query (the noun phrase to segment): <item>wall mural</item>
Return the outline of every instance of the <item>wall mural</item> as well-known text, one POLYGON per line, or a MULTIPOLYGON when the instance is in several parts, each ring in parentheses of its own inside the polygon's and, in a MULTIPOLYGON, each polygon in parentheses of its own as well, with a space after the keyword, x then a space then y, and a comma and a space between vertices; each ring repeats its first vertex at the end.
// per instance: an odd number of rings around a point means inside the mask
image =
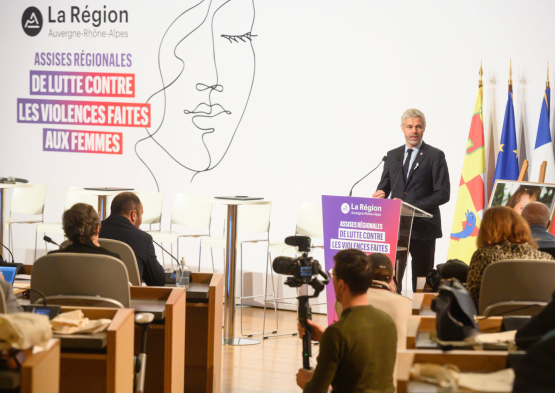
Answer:
POLYGON ((136 143, 135 150, 137 156, 151 173, 159 190, 155 174, 137 150, 137 145, 144 143, 154 143, 180 167, 192 173, 191 182, 198 174, 215 169, 224 159, 231 145, 245 113, 254 83, 256 61, 253 42, 256 36, 252 34, 255 17, 254 0, 204 0, 184 11, 169 25, 162 38, 157 55, 159 72, 162 88, 151 95, 146 103, 159 102, 153 109, 162 108, 162 118, 157 127, 145 128, 147 135, 136 143))

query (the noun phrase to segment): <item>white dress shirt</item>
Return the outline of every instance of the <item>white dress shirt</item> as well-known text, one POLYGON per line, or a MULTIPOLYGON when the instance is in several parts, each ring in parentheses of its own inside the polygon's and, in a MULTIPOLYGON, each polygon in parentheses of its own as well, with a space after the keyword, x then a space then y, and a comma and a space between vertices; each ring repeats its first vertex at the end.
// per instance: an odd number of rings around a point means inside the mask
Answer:
POLYGON ((407 172, 407 180, 415 160, 418 153, 421 148, 423 142, 421 139, 421 142, 415 147, 413 147, 409 148, 405 143, 405 152, 403 162, 403 166, 408 156, 408 150, 412 148, 413 151, 410 158, 410 162, 409 169, 407 172))

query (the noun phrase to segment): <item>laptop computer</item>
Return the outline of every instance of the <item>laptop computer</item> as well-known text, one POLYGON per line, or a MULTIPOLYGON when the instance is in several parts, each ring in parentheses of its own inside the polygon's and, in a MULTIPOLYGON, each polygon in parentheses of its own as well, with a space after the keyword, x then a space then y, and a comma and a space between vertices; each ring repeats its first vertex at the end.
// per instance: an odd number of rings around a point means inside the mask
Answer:
POLYGON ((0 266, 0 271, 2 274, 5 280, 6 281, 13 285, 16 274, 17 267, 0 266))

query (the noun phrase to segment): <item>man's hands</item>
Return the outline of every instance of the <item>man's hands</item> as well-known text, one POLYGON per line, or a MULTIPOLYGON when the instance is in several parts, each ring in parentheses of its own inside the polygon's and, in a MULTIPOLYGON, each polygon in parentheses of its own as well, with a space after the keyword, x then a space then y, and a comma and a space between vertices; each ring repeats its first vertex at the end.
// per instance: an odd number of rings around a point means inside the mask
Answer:
MULTIPOLYGON (((307 319, 307 323, 309 324, 311 328, 312 338, 313 341, 317 341, 319 342, 325 329, 325 327, 309 319, 307 319)), ((299 336, 301 339, 304 337, 305 331, 299 321, 298 326, 298 330, 299 336)))
POLYGON ((381 198, 381 199, 385 198, 385 192, 381 190, 379 190, 372 194, 373 199, 374 198, 381 198))
MULTIPOLYGON (((314 372, 315 371, 313 369, 309 370, 302 368, 300 369, 299 369, 297 374, 296 377, 297 385, 303 390, 307 382, 312 376, 314 372)), ((304 335, 304 331, 303 329, 303 333, 304 335)))

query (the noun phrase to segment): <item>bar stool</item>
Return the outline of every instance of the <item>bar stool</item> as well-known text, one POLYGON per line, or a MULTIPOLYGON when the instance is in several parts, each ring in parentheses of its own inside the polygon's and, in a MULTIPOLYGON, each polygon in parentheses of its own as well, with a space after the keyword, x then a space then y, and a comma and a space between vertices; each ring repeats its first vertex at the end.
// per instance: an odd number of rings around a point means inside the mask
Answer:
MULTIPOLYGON (((252 244, 260 242, 269 242, 271 204, 265 205, 242 205, 238 206, 237 228, 238 236, 237 245, 241 247, 240 269, 241 285, 240 296, 235 297, 240 301, 241 311, 241 334, 250 337, 257 335, 268 333, 275 333, 275 331, 271 332, 264 332, 249 334, 243 334, 243 299, 253 299, 261 297, 266 298, 268 282, 269 253, 267 251, 266 264, 266 273, 264 285, 264 294, 247 296, 243 296, 243 245, 247 243, 252 244), (257 236, 261 236, 264 238, 252 239, 252 235, 257 236)), ((215 237, 209 236, 201 239, 201 247, 216 248, 221 248, 225 251, 226 245, 224 237, 215 237)), ((273 270, 269 269, 272 279, 273 296, 275 297, 275 290, 273 276, 273 270)), ((264 316, 266 312, 266 307, 264 307, 264 316)), ((277 318, 277 307, 275 310, 277 318)))
MULTIPOLYGON (((307 236, 311 238, 323 239, 323 225, 322 204, 306 203, 301 204, 295 230, 295 235, 307 236)), ((274 254, 278 254, 281 256, 289 256, 295 258, 302 254, 298 252, 297 247, 287 245, 283 242, 279 243, 273 243, 269 245, 269 255, 274 254)), ((295 297, 281 298, 268 299, 266 297, 263 304, 266 309, 266 302, 274 303, 274 308, 277 309, 277 303, 294 304, 286 302, 286 300, 296 299, 295 297)), ((264 338, 272 337, 287 336, 296 334, 298 332, 291 332, 278 335, 268 336, 264 338)), ((324 245, 313 246, 314 249, 323 249, 324 245)), ((276 333, 278 330, 277 310, 276 313, 276 333)), ((265 328, 265 314, 264 312, 263 331, 265 328)), ((324 303, 312 304, 315 305, 321 305, 324 303)), ((297 287, 297 296, 299 290, 297 287)))
MULTIPOLYGON (((98 199, 96 195, 91 195, 81 194, 74 191, 81 188, 77 187, 70 187, 68 190, 64 206, 64 212, 71 208, 74 204, 79 203, 85 203, 90 205, 97 210, 98 204, 98 199)), ((35 259, 36 261, 37 245, 37 241, 38 233, 51 234, 64 234, 63 227, 61 222, 57 223, 46 223, 42 222, 42 223, 37 224, 36 229, 37 234, 35 244, 35 259)), ((48 254, 47 244, 45 241, 45 249, 48 254)))
MULTIPOLYGON (((148 231, 155 241, 162 243, 167 242, 172 243, 172 255, 173 253, 173 244, 175 243, 177 247, 177 258, 179 261, 179 238, 187 237, 198 238, 209 237, 211 220, 212 204, 207 202, 202 201, 199 197, 185 194, 178 194, 175 199, 172 212, 170 227, 170 231, 148 231), (194 234, 188 234, 176 231, 172 227, 176 225, 190 229, 193 229, 197 232, 194 234)), ((200 269, 201 252, 199 246, 199 271, 200 269)), ((214 269, 213 258, 212 260, 212 265, 214 269)))
POLYGON ((159 224, 160 228, 158 229, 161 230, 161 224, 162 212, 164 197, 164 193, 152 192, 138 192, 136 195, 140 200, 143 206, 142 225, 149 225, 149 230, 152 230, 152 224, 159 224))
MULTIPOLYGON (((33 185, 35 186, 24 188, 16 188, 12 195, 9 219, 9 243, 12 251, 14 247, 13 242, 13 235, 12 226, 15 224, 38 224, 44 222, 44 210, 47 185, 33 185), (12 213, 34 216, 41 215, 40 220, 21 220, 12 218, 12 213)), ((37 241, 37 234, 35 237, 35 246, 37 241)))

